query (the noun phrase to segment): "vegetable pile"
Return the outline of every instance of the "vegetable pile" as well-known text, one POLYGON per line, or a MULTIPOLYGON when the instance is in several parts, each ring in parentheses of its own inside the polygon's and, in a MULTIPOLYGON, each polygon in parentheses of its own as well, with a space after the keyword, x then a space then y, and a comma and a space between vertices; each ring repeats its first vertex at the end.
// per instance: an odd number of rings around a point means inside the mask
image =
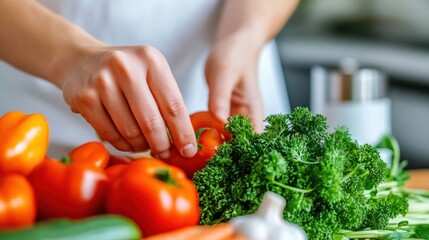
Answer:
MULTIPOLYGON (((27 114, 14 110, 0 117, 0 238, 24 239, 31 235, 33 239, 59 238, 58 231, 71 238, 94 239, 95 234, 104 239, 100 232, 107 230, 110 239, 137 239, 171 231, 198 224, 199 218, 198 196, 194 185, 191 180, 187 179, 184 171, 155 158, 146 158, 130 161, 122 157, 112 156, 102 142, 88 142, 74 148, 61 159, 54 159, 47 156, 49 137, 49 128, 46 119, 40 114, 27 114), (46 224, 38 220, 47 220, 46 224), (85 225, 93 226, 93 230, 85 225), (91 220, 94 215, 99 216, 91 220), (106 214, 116 214, 111 216, 106 214)), ((204 167, 205 161, 213 155, 201 160, 200 168, 204 167)))
POLYGON ((400 163, 397 146, 392 138, 386 138, 380 145, 394 149, 394 159, 390 171, 380 158, 378 150, 370 145, 360 145, 352 139, 347 129, 342 127, 329 134, 325 117, 321 115, 313 115, 305 108, 297 108, 290 114, 271 115, 266 119, 267 125, 263 133, 256 134, 249 119, 242 116, 230 117, 226 129, 232 136, 232 140, 221 145, 214 156, 203 169, 194 174, 193 180, 199 193, 201 214, 200 224, 214 224, 227 221, 233 217, 253 213, 259 205, 265 192, 271 191, 281 195, 287 200, 287 206, 284 212, 284 219, 303 227, 310 239, 402 239, 408 237, 429 239, 429 226, 421 224, 429 224, 429 194, 404 190, 403 186, 407 178, 404 168, 406 164, 400 163))
MULTIPOLYGON (((199 146, 198 152, 193 158, 184 158, 173 149, 172 157, 163 161, 153 158, 143 158, 131 161, 125 157, 111 155, 102 142, 88 142, 74 148, 61 159, 53 159, 46 155, 49 141, 49 128, 46 119, 40 114, 25 114, 21 112, 10 112, 0 118, 0 239, 44 239, 48 238, 63 239, 77 238, 82 239, 140 239, 142 235, 154 240, 171 239, 241 239, 251 235, 256 239, 262 239, 250 232, 257 230, 254 224, 246 222, 243 229, 250 230, 243 235, 231 224, 226 223, 214 226, 195 226, 199 222, 205 225, 211 225, 226 222, 235 217, 255 213, 265 193, 269 191, 277 193, 287 200, 287 206, 283 213, 284 219, 303 227, 310 239, 429 239, 429 191, 403 189, 408 176, 404 171, 406 163, 399 161, 399 146, 392 137, 386 137, 378 146, 391 149, 393 153, 392 168, 388 169, 382 161, 376 148, 368 145, 360 145, 352 139, 346 127, 328 134, 326 120, 322 115, 312 115, 306 108, 298 108, 290 114, 268 116, 265 133, 255 134, 250 120, 242 116, 231 117, 223 130, 223 123, 207 112, 194 113, 190 117, 199 146)), ((269 208, 262 207, 260 214, 269 208)), ((276 236, 282 236, 277 228, 276 236)))

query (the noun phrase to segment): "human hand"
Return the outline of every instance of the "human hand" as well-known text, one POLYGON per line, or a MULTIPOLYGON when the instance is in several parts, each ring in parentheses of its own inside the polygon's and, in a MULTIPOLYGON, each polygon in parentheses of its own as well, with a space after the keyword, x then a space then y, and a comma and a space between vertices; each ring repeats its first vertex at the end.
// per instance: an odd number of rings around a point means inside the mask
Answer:
POLYGON ((226 122, 227 117, 231 115, 241 114, 250 118, 254 125, 255 131, 262 132, 264 125, 263 123, 264 115, 263 103, 258 83, 258 64, 260 47, 251 45, 251 36, 247 36, 236 34, 216 42, 210 53, 206 63, 205 72, 207 82, 209 89, 209 111, 222 120, 226 122))
POLYGON ((114 47, 103 46, 85 51, 84 57, 68 71, 64 75, 60 82, 64 98, 73 112, 81 114, 93 127, 103 139, 110 143, 119 150, 126 151, 142 151, 150 148, 155 156, 162 158, 169 158, 170 140, 169 133, 174 144, 181 154, 186 157, 192 157, 197 152, 195 135, 190 120, 189 115, 178 87, 165 58, 157 49, 148 46, 114 47))

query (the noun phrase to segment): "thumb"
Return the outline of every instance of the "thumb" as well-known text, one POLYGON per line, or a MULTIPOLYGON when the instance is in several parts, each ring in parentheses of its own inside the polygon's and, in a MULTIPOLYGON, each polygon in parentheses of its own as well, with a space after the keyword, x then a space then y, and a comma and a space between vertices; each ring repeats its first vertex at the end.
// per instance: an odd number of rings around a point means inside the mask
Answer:
POLYGON ((231 107, 231 99, 234 88, 238 81, 239 77, 239 73, 229 70, 219 69, 208 74, 206 72, 206 79, 208 84, 209 92, 209 98, 208 105, 209 111, 215 115, 219 119, 225 122, 230 115, 231 107))

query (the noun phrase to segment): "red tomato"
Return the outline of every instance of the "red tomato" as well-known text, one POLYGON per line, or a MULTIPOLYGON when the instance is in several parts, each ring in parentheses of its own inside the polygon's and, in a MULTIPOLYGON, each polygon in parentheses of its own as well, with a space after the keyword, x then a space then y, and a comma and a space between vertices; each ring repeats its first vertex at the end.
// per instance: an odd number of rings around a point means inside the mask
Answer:
POLYGON ((199 149, 194 157, 188 158, 181 156, 179 152, 175 150, 172 150, 172 154, 170 158, 163 160, 167 163, 178 167, 182 169, 186 173, 187 177, 191 179, 196 171, 200 170, 206 165, 207 161, 213 157, 219 145, 221 145, 224 141, 220 133, 216 129, 212 128, 207 128, 202 131, 198 138, 198 143, 199 149))
POLYGON ((209 112, 197 112, 189 116, 191 120, 196 135, 199 149, 194 157, 190 158, 182 157, 178 151, 173 148, 171 157, 164 160, 166 163, 179 167, 184 170, 188 178, 192 178, 195 172, 205 167, 207 161, 213 157, 218 147, 225 141, 230 139, 230 135, 224 131, 224 124, 209 112))
POLYGON ((213 128, 215 129, 221 134, 222 138, 228 141, 231 139, 230 135, 224 129, 224 123, 214 116, 214 115, 207 111, 200 111, 202 112, 197 112, 190 115, 190 119, 193 126, 195 132, 202 128, 213 128))
POLYGON ((144 237, 175 230, 187 226, 196 225, 199 220, 199 210, 198 195, 195 187, 191 181, 187 179, 184 173, 180 169, 153 158, 135 160, 126 166, 126 169, 120 174, 116 178, 110 186, 108 192, 106 205, 108 213, 123 215, 133 220, 140 228, 144 237))

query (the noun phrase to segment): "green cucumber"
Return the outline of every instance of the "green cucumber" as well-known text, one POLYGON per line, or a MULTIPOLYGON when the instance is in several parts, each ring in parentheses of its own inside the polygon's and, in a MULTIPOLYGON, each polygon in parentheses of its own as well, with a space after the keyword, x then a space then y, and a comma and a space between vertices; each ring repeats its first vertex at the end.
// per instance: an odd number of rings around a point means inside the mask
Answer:
POLYGON ((0 231, 0 239, 3 240, 79 240, 128 240, 141 239, 141 234, 137 225, 130 220, 124 217, 116 215, 99 215, 92 217, 75 221, 68 219, 55 219, 37 223, 34 227, 17 230, 12 230, 0 231))

